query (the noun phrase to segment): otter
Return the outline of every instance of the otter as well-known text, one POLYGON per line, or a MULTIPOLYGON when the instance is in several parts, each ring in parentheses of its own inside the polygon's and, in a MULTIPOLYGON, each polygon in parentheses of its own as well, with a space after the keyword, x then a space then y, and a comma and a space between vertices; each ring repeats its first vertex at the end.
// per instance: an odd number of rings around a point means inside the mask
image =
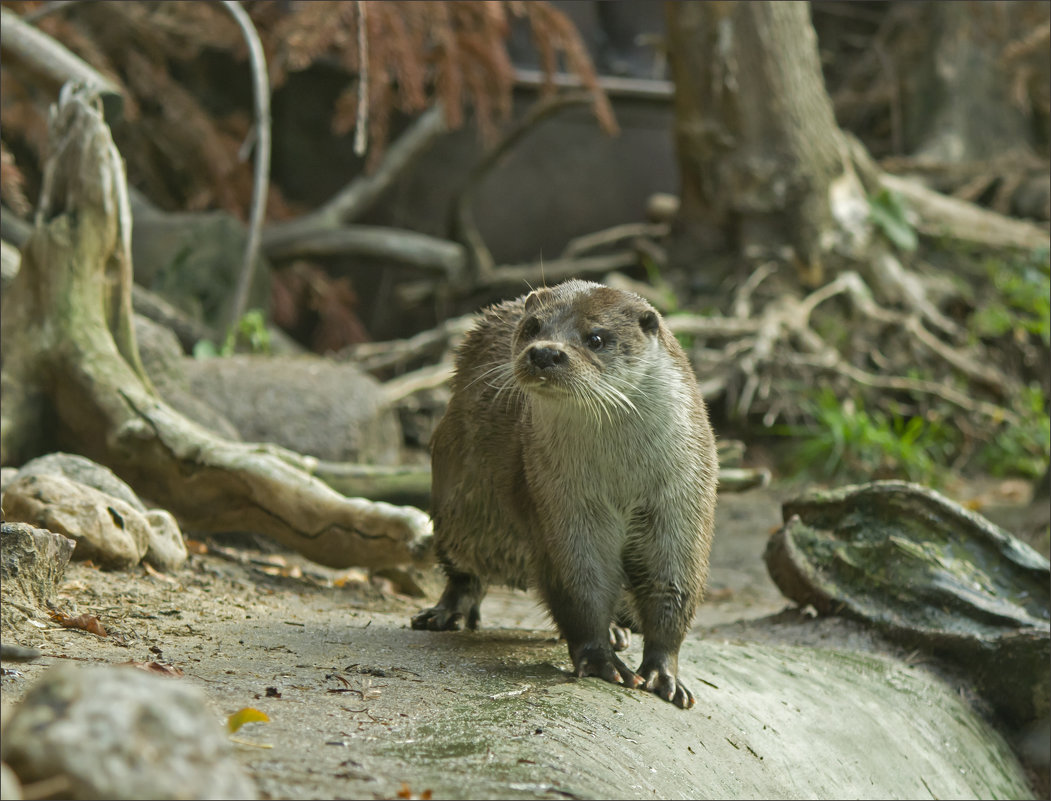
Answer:
POLYGON ((713 527, 718 469, 714 436, 687 357, 657 311, 638 295, 589 282, 573 280, 486 308, 458 350, 450 404, 432 439, 432 513, 436 551, 448 581, 437 604, 412 617, 413 629, 446 630, 478 627, 482 599, 491 583, 538 590, 567 645, 577 677, 596 676, 629 687, 642 687, 682 708, 692 708, 696 698, 678 678, 678 653, 706 584, 713 527), (624 624, 644 634, 643 658, 635 672, 614 653, 626 644, 624 624))

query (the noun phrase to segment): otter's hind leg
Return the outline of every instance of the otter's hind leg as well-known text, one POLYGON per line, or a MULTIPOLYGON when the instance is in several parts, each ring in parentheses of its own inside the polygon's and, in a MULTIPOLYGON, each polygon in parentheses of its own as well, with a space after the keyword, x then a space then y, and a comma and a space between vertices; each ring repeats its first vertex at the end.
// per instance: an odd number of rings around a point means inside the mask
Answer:
POLYGON ((477 575, 457 569, 446 563, 444 567, 448 578, 446 586, 437 604, 433 607, 423 610, 412 618, 411 623, 413 629, 433 630, 437 631, 460 630, 465 626, 469 629, 476 629, 480 621, 480 603, 487 589, 477 575))

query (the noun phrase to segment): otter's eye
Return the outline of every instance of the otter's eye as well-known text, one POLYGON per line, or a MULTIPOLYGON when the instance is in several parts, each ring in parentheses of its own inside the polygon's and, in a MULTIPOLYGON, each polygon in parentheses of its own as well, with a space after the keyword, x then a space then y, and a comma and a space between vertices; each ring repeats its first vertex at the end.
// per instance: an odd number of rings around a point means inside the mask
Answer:
POLYGON ((523 321, 521 330, 523 337, 530 339, 536 336, 540 329, 540 322, 536 316, 530 316, 523 321))
POLYGON ((587 336, 586 341, 587 346, 592 350, 596 351, 601 349, 606 344, 603 336, 597 332, 593 332, 587 336))

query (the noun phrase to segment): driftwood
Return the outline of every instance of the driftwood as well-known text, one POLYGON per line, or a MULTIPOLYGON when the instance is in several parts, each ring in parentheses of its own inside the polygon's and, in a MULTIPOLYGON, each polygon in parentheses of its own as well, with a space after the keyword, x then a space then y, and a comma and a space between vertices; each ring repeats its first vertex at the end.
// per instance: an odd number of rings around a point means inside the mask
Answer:
POLYGON ((0 50, 3 54, 5 67, 14 67, 32 74, 35 83, 56 97, 64 84, 73 81, 92 88, 98 93, 106 113, 107 119, 114 119, 122 113, 124 99, 122 92, 115 84, 61 44, 7 8, 0 8, 0 28, 2 32, 0 50))
POLYGON ((141 367, 131 323, 130 213, 122 164, 92 92, 66 87, 50 119, 52 151, 48 159, 35 228, 23 252, 22 267, 3 297, 2 332, 4 376, 0 457, 5 465, 26 459, 27 434, 47 425, 63 445, 109 466, 140 493, 175 513, 187 528, 207 531, 246 530, 266 534, 320 563, 335 566, 392 566, 425 558, 430 529, 428 517, 418 510, 345 497, 311 475, 317 461, 273 446, 229 442, 211 434, 177 414, 157 396, 141 367))

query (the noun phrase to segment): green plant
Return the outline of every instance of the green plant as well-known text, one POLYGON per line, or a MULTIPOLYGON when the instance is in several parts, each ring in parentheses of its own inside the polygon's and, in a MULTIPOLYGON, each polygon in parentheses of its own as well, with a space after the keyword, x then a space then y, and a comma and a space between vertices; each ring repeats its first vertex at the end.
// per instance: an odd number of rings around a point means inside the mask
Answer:
POLYGON ((269 353, 271 348, 270 337, 263 312, 258 309, 252 309, 245 313, 228 332, 220 348, 208 340, 200 340, 195 344, 193 352, 194 358, 201 359, 230 356, 240 349, 252 353, 269 353))
POLYGON ((868 197, 869 207, 869 219, 893 244, 902 250, 911 251, 916 249, 918 242, 916 231, 907 218, 908 210, 899 194, 884 188, 868 197))
POLYGON ((1026 333, 1038 335, 1045 346, 1051 346, 1051 264, 1047 250, 1031 252, 1009 260, 990 259, 985 262, 985 269, 996 291, 988 295, 971 316, 970 327, 976 335, 984 337, 998 337, 1009 334, 1022 338, 1026 333))
POLYGON ((889 414, 879 410, 867 411, 860 400, 848 399, 841 401, 830 389, 823 389, 812 399, 803 401, 803 406, 813 420, 812 425, 779 427, 775 432, 799 439, 795 459, 827 477, 844 477, 850 480, 870 480, 875 477, 899 476, 911 480, 937 484, 949 458, 958 445, 956 432, 937 419, 889 414))
POLYGON ((1051 460, 1051 418, 1048 414, 1048 400, 1041 388, 1035 383, 1024 389, 1017 409, 1022 419, 1019 425, 1006 425, 999 434, 989 439, 980 451, 979 458, 982 467, 994 475, 1020 475, 1032 478, 1040 477, 1051 460))

